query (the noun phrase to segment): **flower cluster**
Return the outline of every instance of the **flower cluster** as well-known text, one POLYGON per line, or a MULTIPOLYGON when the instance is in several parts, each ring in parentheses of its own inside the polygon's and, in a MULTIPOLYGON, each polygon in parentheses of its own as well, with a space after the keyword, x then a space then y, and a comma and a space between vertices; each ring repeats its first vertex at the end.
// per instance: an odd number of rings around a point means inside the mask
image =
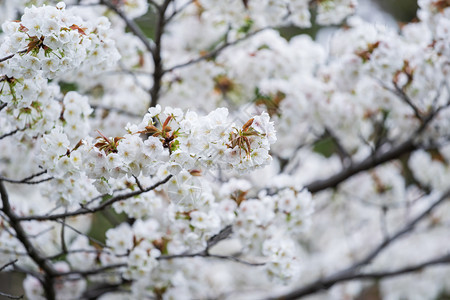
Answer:
POLYGON ((157 175, 161 179, 169 175, 178 175, 183 169, 192 173, 198 172, 204 168, 213 168, 234 169, 242 172, 252 170, 267 165, 270 161, 269 146, 276 141, 274 128, 267 114, 262 114, 251 119, 239 129, 229 118, 227 109, 220 108, 201 118, 194 112, 188 111, 185 115, 181 110, 167 107, 162 111, 160 105, 149 109, 142 122, 136 125, 129 125, 127 129, 129 133, 120 137, 106 137, 101 134, 97 139, 91 142, 86 141, 84 149, 88 149, 85 154, 83 162, 86 167, 86 174, 91 178, 98 179, 99 186, 108 182, 109 178, 119 178, 125 176, 150 176, 157 175))
POLYGON ((84 64, 89 65, 93 68, 103 69, 118 59, 118 53, 115 49, 113 40, 108 37, 109 21, 105 18, 99 18, 96 23, 88 23, 66 10, 64 3, 59 3, 56 7, 48 6, 27 8, 19 22, 7 22, 3 24, 2 28, 6 35, 0 50, 0 57, 15 55, 0 66, 0 73, 4 74, 9 77, 20 78, 33 78, 36 74, 36 70, 41 70, 44 78, 52 78, 77 68, 84 64))

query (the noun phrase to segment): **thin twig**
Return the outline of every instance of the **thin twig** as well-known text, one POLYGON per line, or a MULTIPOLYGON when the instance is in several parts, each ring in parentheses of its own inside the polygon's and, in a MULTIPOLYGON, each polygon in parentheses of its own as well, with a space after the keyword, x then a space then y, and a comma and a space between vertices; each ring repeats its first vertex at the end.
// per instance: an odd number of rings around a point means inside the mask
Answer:
POLYGON ((38 184, 53 179, 53 177, 49 177, 41 180, 33 181, 29 181, 32 179, 39 176, 44 174, 47 173, 47 170, 45 170, 38 173, 33 174, 25 178, 18 180, 11 179, 0 176, 0 180, 10 183, 17 184, 38 184))
POLYGON ((58 273, 58 276, 63 277, 75 275, 78 275, 84 277, 91 275, 95 275, 99 273, 101 273, 107 270, 125 267, 127 266, 127 263, 117 263, 119 264, 114 264, 101 267, 95 269, 87 270, 73 270, 65 272, 62 272, 58 273))
POLYGON ((5 57, 1 58, 0 59, 0 63, 12 58, 13 56, 14 58, 15 54, 16 53, 11 54, 5 57))
POLYGON ((224 228, 217 234, 210 238, 207 242, 207 246, 204 252, 209 254, 209 250, 215 245, 221 241, 229 237, 232 233, 232 227, 233 226, 229 225, 224 228))
POLYGON ((0 268, 0 272, 1 272, 8 267, 8 266, 13 265, 19 260, 16 259, 7 263, 1 267, 0 268))
POLYGON ((202 252, 171 255, 167 255, 161 256, 156 259, 161 260, 167 260, 181 258, 203 257, 206 258, 213 258, 225 260, 230 260, 239 263, 251 266, 262 266, 266 264, 264 263, 254 263, 245 261, 234 256, 217 255, 213 254, 208 254, 204 252, 206 251, 200 251, 202 252))
POLYGON ((328 289, 337 283, 350 280, 365 279, 378 279, 386 277, 393 276, 421 269, 429 265, 441 263, 450 263, 450 254, 427 262, 422 264, 410 266, 394 271, 381 272, 375 273, 360 273, 360 269, 371 262, 390 244, 405 234, 413 230, 419 222, 423 220, 427 216, 438 206, 444 202, 450 195, 450 191, 447 191, 436 201, 402 228, 389 238, 385 240, 370 252, 362 259, 350 267, 337 272, 322 279, 320 279, 290 292, 284 295, 269 299, 281 299, 285 300, 292 299, 297 299, 304 296, 312 294, 324 289, 328 289))
POLYGON ((222 51, 229 47, 237 44, 261 32, 270 28, 271 27, 266 27, 254 31, 241 38, 235 40, 231 42, 228 42, 219 47, 212 51, 211 51, 206 54, 202 55, 198 58, 192 59, 184 63, 179 64, 164 70, 163 73, 167 73, 177 69, 185 67, 199 62, 205 60, 210 59, 216 56, 222 51))
POLYGON ((17 54, 22 54, 28 52, 28 49, 23 49, 25 50, 21 50, 16 53, 14 53, 2 58, 0 58, 0 63, 12 58, 13 57, 17 54))
POLYGON ((19 296, 16 296, 9 294, 1 292, 0 291, 0 296, 7 297, 5 298, 12 299, 23 299, 23 295, 19 296))
POLYGON ((44 221, 57 220, 66 217, 70 217, 94 213, 102 210, 116 202, 130 198, 144 193, 155 189, 161 185, 167 183, 173 175, 169 175, 164 179, 151 186, 147 188, 142 191, 136 191, 121 195, 116 196, 104 202, 96 207, 91 209, 89 208, 83 207, 75 211, 71 212, 64 213, 51 215, 35 215, 19 217, 18 216, 17 220, 22 221, 39 220, 44 221))
POLYGON ((10 132, 4 134, 0 136, 0 140, 9 136, 11 136, 20 131, 22 131, 26 128, 22 129, 18 128, 10 132))
POLYGON ((147 38, 145 34, 134 21, 128 18, 127 17, 122 11, 110 2, 107 0, 100 0, 100 4, 102 4, 106 6, 113 11, 122 18, 130 30, 132 32, 139 38, 145 47, 149 52, 153 53, 154 50, 150 42, 149 38, 147 38))
POLYGON ((142 116, 122 109, 113 107, 109 107, 97 104, 93 104, 95 105, 91 105, 91 106, 94 110, 98 109, 102 109, 108 111, 116 112, 122 115, 125 115, 131 117, 137 118, 141 118, 142 116))
POLYGON ((133 175, 133 176, 138 187, 140 191, 143 191, 144 189, 141 184, 139 180, 136 176, 133 175))
POLYGON ((185 3, 180 7, 179 8, 174 10, 171 15, 167 17, 165 22, 168 23, 177 15, 181 12, 191 4, 194 3, 195 0, 190 0, 185 3))
POLYGON ((325 179, 316 180, 305 186, 312 193, 318 192, 329 188, 333 188, 357 173, 371 169, 381 164, 398 158, 405 154, 410 153, 422 147, 414 142, 417 136, 421 134, 426 129, 428 125, 441 110, 447 107, 447 105, 436 108, 438 109, 430 113, 425 117, 423 117, 423 121, 420 127, 413 133, 409 139, 385 152, 381 153, 377 152, 371 154, 365 159, 357 163, 355 163, 335 174, 325 179))
POLYGON ((62 224, 78 234, 86 237, 92 242, 99 245, 104 248, 109 248, 109 247, 100 241, 85 234, 74 227, 68 224, 63 221, 59 220, 57 220, 55 221, 61 224, 62 224))
POLYGON ((366 280, 381 279, 400 275, 420 271, 431 266, 442 264, 450 264, 450 254, 447 254, 424 262, 390 271, 385 271, 365 273, 355 273, 357 274, 350 273, 335 277, 332 276, 325 278, 303 288, 281 296, 268 298, 268 300, 294 300, 305 296, 310 295, 322 290, 327 290, 337 283, 354 280, 366 280))
MULTIPOLYGON (((65 240, 65 236, 66 218, 63 218, 61 222, 61 234, 60 239, 61 237, 61 243, 62 253, 67 254, 68 251, 67 246, 65 240)), ((66 211, 67 213, 67 208, 66 211)))

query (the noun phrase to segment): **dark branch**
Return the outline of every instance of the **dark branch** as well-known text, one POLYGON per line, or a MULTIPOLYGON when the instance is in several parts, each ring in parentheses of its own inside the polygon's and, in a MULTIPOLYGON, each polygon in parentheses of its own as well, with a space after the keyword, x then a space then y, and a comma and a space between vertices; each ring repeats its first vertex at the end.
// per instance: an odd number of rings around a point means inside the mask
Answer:
POLYGON ((155 32, 155 36, 154 40, 155 44, 155 48, 152 54, 154 64, 153 81, 153 85, 150 91, 151 101, 150 107, 153 107, 157 105, 158 100, 161 87, 161 83, 164 73, 161 54, 162 48, 162 36, 164 32, 166 23, 165 14, 167 9, 169 5, 172 0, 165 0, 162 5, 158 7, 158 16, 155 32))
POLYGON ((108 200, 103 203, 92 209, 84 207, 75 211, 71 212, 64 213, 51 215, 31 216, 18 217, 17 219, 20 221, 38 220, 43 221, 48 220, 48 221, 52 220, 56 220, 67 217, 71 217, 81 215, 94 213, 102 210, 116 202, 130 198, 152 190, 153 190, 159 186, 168 182, 173 175, 169 175, 163 180, 141 191, 141 190, 136 191, 114 197, 108 200))
POLYGON ((13 57, 18 53, 18 54, 22 54, 27 52, 28 50, 29 49, 25 49, 20 51, 19 51, 16 53, 14 53, 2 58, 0 58, 0 63, 12 58, 13 57))
POLYGON ((142 116, 125 110, 113 107, 108 107, 101 105, 91 105, 91 106, 94 110, 98 109, 102 109, 108 111, 116 112, 119 114, 128 116, 136 118, 141 118, 142 116))
POLYGON ((445 201, 450 195, 450 190, 444 194, 424 211, 407 224, 401 229, 374 249, 364 258, 350 267, 318 280, 300 288, 294 290, 284 295, 269 299, 281 299, 285 300, 292 299, 297 299, 317 292, 326 289, 330 288, 337 283, 351 280, 368 279, 379 279, 402 274, 419 270, 427 266, 442 263, 450 263, 450 254, 432 260, 421 264, 409 266, 393 271, 388 271, 372 273, 359 273, 361 267, 368 264, 376 257, 390 244, 408 232, 412 231, 418 223, 422 220, 434 209, 445 201))
POLYGON ((0 140, 9 136, 11 136, 20 131, 22 131, 27 128, 22 129, 18 128, 10 132, 4 134, 0 136, 0 140))
POLYGON ((165 73, 170 72, 176 69, 182 68, 199 62, 201 61, 210 59, 216 57, 221 52, 225 49, 229 47, 237 44, 259 33, 264 30, 269 29, 267 28, 263 28, 252 32, 241 38, 237 39, 232 42, 228 42, 219 47, 212 51, 199 57, 169 68, 163 71, 165 73))
POLYGON ((335 187, 352 176, 362 171, 368 170, 379 165, 394 159, 398 158, 403 155, 412 152, 418 148, 411 139, 383 153, 376 153, 368 157, 364 160, 358 163, 356 163, 344 169, 338 173, 326 179, 320 180, 315 181, 305 186, 311 193, 314 193, 326 189, 335 187))
POLYGON ((361 260, 357 263, 352 266, 348 271, 357 270, 363 266, 369 264, 374 258, 378 256, 379 253, 394 241, 401 237, 405 234, 413 230, 418 223, 431 213, 431 211, 444 202, 450 195, 450 191, 448 191, 437 200, 424 211, 413 219, 400 230, 398 231, 390 237, 384 240, 378 247, 374 249, 361 260))
POLYGON ((117 7, 107 0, 100 0, 100 4, 102 4, 106 6, 113 11, 122 18, 128 27, 141 41, 149 52, 153 52, 154 51, 149 39, 146 37, 144 33, 134 21, 127 18, 125 14, 119 9, 117 7))
POLYGON ((230 260, 239 263, 251 266, 262 266, 266 264, 264 263, 254 263, 245 261, 239 258, 234 256, 218 255, 213 254, 205 253, 205 251, 200 251, 202 252, 194 253, 179 254, 173 255, 169 255, 161 256, 156 259, 161 260, 167 260, 179 258, 189 258, 196 257, 213 258, 225 260, 230 260))
POLYGON ((10 262, 9 262, 1 267, 0 268, 0 272, 7 268, 8 266, 13 265, 19 260, 16 260, 18 259, 14 260, 10 262))
POLYGON ((15 52, 14 54, 11 54, 5 57, 1 58, 0 59, 0 63, 12 58, 13 57, 15 56, 15 52))
POLYGON ((185 3, 180 7, 178 9, 174 10, 170 16, 166 18, 166 23, 168 23, 177 15, 181 12, 187 7, 191 4, 194 3, 194 0, 191 0, 185 3))
POLYGON ((23 299, 23 295, 19 296, 16 296, 9 294, 1 292, 0 291, 0 296, 5 297, 9 299, 23 299))
POLYGON ((229 237, 232 233, 232 226, 230 225, 228 225, 217 234, 210 238, 207 242, 207 246, 204 252, 209 254, 209 250, 215 245, 221 241, 229 237))
POLYGON ((360 273, 356 274, 350 273, 339 276, 331 276, 316 282, 315 283, 291 293, 277 297, 267 298, 271 300, 291 300, 298 299, 305 296, 310 295, 319 291, 328 289, 337 283, 354 280, 366 280, 381 279, 400 275, 420 271, 427 267, 442 264, 450 264, 450 253, 436 258, 426 261, 422 263, 409 266, 391 271, 386 271, 366 273, 360 273))
MULTIPOLYGON (((94 300, 107 293, 121 291, 123 290, 121 289, 122 285, 128 283, 128 281, 123 280, 122 282, 118 283, 111 284, 107 283, 103 283, 95 285, 88 290, 84 292, 81 299, 94 300)), ((122 291, 124 292, 130 292, 128 291, 122 291)))
POLYGON ((84 277, 86 277, 90 275, 95 275, 103 272, 108 270, 125 267, 128 265, 125 263, 121 263, 119 264, 114 264, 101 267, 95 269, 87 270, 73 270, 71 271, 58 273, 58 276, 65 277, 74 275, 78 275, 84 277))
POLYGON ((402 156, 402 155, 410 153, 420 148, 421 147, 412 141, 425 130, 427 126, 441 110, 446 108, 449 105, 445 105, 439 107, 430 113, 425 117, 423 117, 421 126, 415 131, 409 139, 385 152, 382 153, 378 152, 373 153, 361 162, 353 164, 349 167, 326 179, 318 180, 311 183, 305 186, 312 194, 329 188, 333 188, 357 173, 368 170, 386 162, 396 159, 402 156))
POLYGON ((10 206, 8 194, 4 185, 3 181, 0 180, 0 193, 3 205, 2 210, 8 217, 10 226, 14 229, 16 233, 16 237, 23 245, 30 258, 45 272, 45 278, 43 282, 43 286, 47 299, 55 299, 55 291, 53 285, 56 272, 51 264, 33 245, 29 239, 24 229, 20 223, 19 219, 10 206))
POLYGON ((29 181, 32 179, 39 176, 44 174, 47 173, 47 170, 37 173, 22 179, 18 180, 11 179, 0 176, 0 180, 10 183, 17 184, 38 184, 53 179, 53 177, 49 177, 41 180, 33 181, 29 181))

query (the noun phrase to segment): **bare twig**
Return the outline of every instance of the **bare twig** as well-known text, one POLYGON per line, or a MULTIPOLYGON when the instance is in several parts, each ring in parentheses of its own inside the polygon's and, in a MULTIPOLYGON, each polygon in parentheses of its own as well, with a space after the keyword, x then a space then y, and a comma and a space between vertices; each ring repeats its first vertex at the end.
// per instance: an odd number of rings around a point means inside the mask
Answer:
POLYGON ((216 56, 225 49, 231 46, 233 46, 265 30, 269 29, 269 27, 265 27, 254 31, 241 38, 235 40, 231 42, 228 42, 219 47, 212 51, 199 57, 169 68, 164 70, 163 73, 171 72, 171 71, 191 65, 199 62, 205 60, 210 59, 216 56))
POLYGON ((83 236, 87 237, 89 240, 90 241, 98 245, 99 245, 104 248, 109 248, 109 247, 100 241, 96 239, 85 234, 74 227, 66 223, 64 222, 66 221, 57 220, 55 221, 70 229, 76 233, 83 236))
POLYGON ((75 275, 78 275, 84 277, 91 275, 95 275, 103 272, 108 270, 125 267, 127 266, 127 263, 120 263, 118 264, 114 264, 100 267, 95 269, 85 270, 73 270, 65 272, 62 272, 58 273, 58 276, 63 277, 75 275))
POLYGON ((11 136, 20 131, 22 131, 27 128, 22 129, 18 128, 10 132, 4 134, 0 136, 0 140, 9 136, 11 136))
POLYGON ((390 237, 384 240, 378 247, 374 249, 361 260, 352 266, 348 271, 356 270, 363 266, 368 264, 384 249, 393 242, 405 234, 413 230, 417 224, 427 216, 429 215, 431 211, 444 202, 450 195, 450 190, 444 194, 424 211, 413 219, 400 230, 398 231, 390 237))
POLYGON ((424 117, 423 117, 421 126, 413 133, 409 139, 385 152, 382 153, 378 152, 373 153, 363 160, 357 163, 355 163, 326 179, 317 180, 305 186, 312 193, 318 192, 326 189, 335 187, 347 179, 360 172, 368 170, 386 162, 396 159, 405 154, 410 153, 420 148, 421 146, 415 143, 414 139, 426 129, 428 125, 441 110, 447 107, 447 105, 439 107, 424 117))
POLYGON ((351 156, 342 144, 339 139, 333 132, 330 128, 325 128, 325 134, 329 136, 331 138, 337 149, 339 157, 340 157, 342 164, 346 165, 347 164, 352 164, 352 158, 351 156))
POLYGON ((319 291, 328 289, 338 283, 353 280, 366 280, 381 279, 400 275, 420 271, 428 267, 441 264, 450 264, 450 253, 427 261, 409 266, 391 271, 387 271, 364 273, 350 273, 339 276, 332 276, 325 278, 303 288, 281 296, 270 298, 272 300, 291 300, 298 299, 305 296, 310 295, 319 291))
POLYGON ((160 260, 164 260, 180 258, 205 257, 203 258, 213 258, 225 260, 230 260, 239 263, 251 266, 262 266, 266 264, 264 263, 254 263, 245 261, 237 257, 233 256, 218 255, 205 253, 205 251, 200 251, 202 252, 194 253, 190 253, 173 255, 169 255, 161 256, 156 259, 160 260))
POLYGON ((0 63, 12 58, 13 57, 17 54, 22 54, 27 52, 28 50, 29 49, 26 49, 19 51, 16 53, 14 53, 2 58, 0 58, 0 63))
POLYGON ((1 292, 0 291, 0 296, 10 299, 23 299, 23 295, 19 296, 16 296, 9 294, 1 292))
POLYGON ((122 280, 122 281, 118 283, 102 283, 91 286, 89 289, 84 292, 81 299, 94 300, 107 293, 120 291, 123 292, 127 293, 131 292, 128 290, 124 290, 120 287, 125 284, 130 282, 123 279, 122 280))
POLYGON ((414 144, 412 140, 407 140, 401 144, 392 148, 388 151, 383 153, 376 153, 368 157, 364 160, 358 163, 353 164, 334 175, 333 175, 326 179, 320 180, 315 181, 305 186, 310 192, 314 193, 326 189, 335 187, 347 179, 358 173, 372 168, 381 164, 397 158, 404 154, 409 153, 417 149, 419 147, 414 144))
POLYGON ((161 185, 167 183, 173 175, 169 175, 164 179, 151 186, 147 188, 142 191, 141 190, 121 195, 116 196, 104 202, 96 207, 91 209, 89 208, 83 207, 75 211, 71 212, 64 213, 51 215, 35 215, 20 217, 16 219, 20 221, 38 220, 45 221, 56 220, 67 217, 71 217, 81 215, 94 213, 102 210, 116 202, 130 198, 141 194, 155 189, 161 185))
POLYGON ((102 4, 106 6, 113 11, 122 18, 128 27, 141 41, 145 47, 149 52, 153 53, 154 50, 149 40, 144 33, 134 21, 126 17, 126 16, 122 11, 109 1, 107 0, 100 0, 100 4, 102 4))
POLYGON ((171 15, 166 18, 166 23, 168 23, 177 15, 181 12, 187 7, 191 4, 194 3, 194 0, 190 0, 185 3, 180 7, 178 9, 174 9, 174 10, 171 15))
POLYGON ((9 59, 10 59, 15 56, 15 53, 11 54, 5 57, 1 58, 0 59, 0 63, 9 59))
POLYGON ((133 175, 133 176, 138 187, 140 191, 143 191, 144 189, 141 184, 139 180, 136 176, 133 175))
POLYGON ((95 110, 96 109, 102 109, 108 111, 116 112, 122 115, 125 115, 131 117, 137 118, 141 118, 142 116, 119 108, 103 106, 104 105, 95 104, 90 106, 95 110))
MULTIPOLYGON (((62 253, 67 254, 68 251, 67 246, 65 240, 65 234, 66 220, 64 217, 63 220, 59 223, 61 223, 61 234, 60 239, 61 237, 61 243, 62 253)), ((66 211, 67 213, 67 210, 66 211)))
POLYGON ((217 234, 210 238, 207 242, 207 246, 204 252, 209 254, 209 250, 215 245, 221 241, 229 237, 232 233, 232 227, 233 226, 229 225, 224 228, 217 234))
POLYGON ((389 238, 384 240, 384 241, 371 251, 362 259, 350 267, 318 280, 300 288, 294 290, 284 295, 269 299, 281 299, 285 300, 292 299, 297 299, 304 296, 312 294, 324 289, 328 289, 337 283, 351 280, 366 279, 378 279, 402 274, 422 269, 427 266, 443 263, 450 263, 450 254, 432 260, 421 264, 409 266, 394 271, 390 271, 370 273, 360 273, 360 269, 371 262, 390 244, 405 234, 413 230, 417 224, 427 216, 428 216, 430 212, 445 201, 450 195, 450 191, 445 193, 436 201, 402 228, 389 238))
POLYGON ((9 262, 1 267, 0 268, 0 272, 7 268, 8 266, 13 265, 19 260, 16 259, 14 260, 9 262))
POLYGON ((25 178, 18 180, 11 179, 0 176, 0 180, 10 183, 17 184, 38 184, 53 179, 53 177, 49 177, 41 180, 33 181, 29 181, 32 179, 39 176, 44 174, 47 173, 47 170, 45 170, 38 173, 34 174, 33 174, 25 178))

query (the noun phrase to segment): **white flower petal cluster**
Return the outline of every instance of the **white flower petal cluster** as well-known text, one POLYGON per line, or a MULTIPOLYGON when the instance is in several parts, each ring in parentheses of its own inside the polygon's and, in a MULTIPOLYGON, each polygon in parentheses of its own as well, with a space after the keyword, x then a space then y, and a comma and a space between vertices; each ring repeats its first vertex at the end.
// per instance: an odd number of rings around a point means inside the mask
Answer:
POLYGON ((157 258, 161 255, 160 250, 154 246, 160 238, 157 233, 155 236, 154 234, 158 229, 159 225, 156 221, 149 219, 145 221, 139 220, 131 227, 129 224, 124 223, 117 227, 106 231, 106 245, 112 250, 113 254, 105 254, 101 259, 105 265, 127 261, 127 267, 124 276, 129 279, 136 279, 151 273, 158 264, 157 258))
POLYGON ((11 131, 16 128, 27 129, 23 131, 30 136, 32 136, 52 129, 60 114, 61 110, 60 106, 55 99, 60 96, 60 92, 59 87, 55 84, 50 84, 37 72, 33 79, 15 78, 7 78, 6 76, 4 81, 0 82, 0 101, 8 106, 0 112, 0 115, 6 123, 0 131, 7 130, 11 131))
MULTIPOLYGON (((311 3, 307 0, 293 0, 289 1, 285 0, 274 1, 270 0, 254 1, 243 1, 235 0, 231 1, 201 0, 199 4, 200 9, 204 10, 204 17, 212 20, 216 23, 222 23, 231 24, 232 26, 241 25, 241 30, 249 25, 257 28, 268 27, 273 27, 292 24, 301 27, 310 27, 311 23, 310 19, 311 15, 310 10, 311 3)), ((346 17, 354 12, 357 4, 356 0, 328 0, 317 2, 318 8, 318 15, 317 19, 319 24, 338 24, 346 17)))
MULTIPOLYGON (((228 109, 220 108, 201 118, 194 112, 183 113, 181 109, 168 107, 162 113, 159 105, 154 108, 150 108, 149 113, 145 115, 142 122, 137 125, 128 125, 127 129, 129 133, 121 137, 109 138, 102 136, 93 141, 86 141, 82 157, 83 169, 88 177, 96 180, 95 184, 100 192, 111 192, 107 181, 111 178, 121 178, 125 176, 150 176, 157 175, 161 180, 170 175, 178 175, 182 170, 189 171, 219 168, 236 170, 240 172, 247 172, 267 165, 271 160, 269 153, 270 145, 276 141, 274 126, 266 112, 252 118, 240 128, 228 119, 228 109), (159 125, 152 120, 158 120, 159 125), (148 135, 143 139, 141 135, 148 135)), ((181 197, 188 193, 196 193, 185 184, 181 191, 181 197)), ((70 150, 64 143, 60 152, 56 153, 55 158, 61 160, 62 149, 70 150)), ((75 155, 78 151, 73 151, 70 156, 75 155)))
POLYGON ((100 70, 110 65, 119 59, 119 55, 114 45, 114 41, 108 37, 110 24, 107 18, 103 17, 92 23, 88 23, 66 10, 64 2, 55 6, 47 6, 26 8, 20 22, 7 22, 3 24, 2 28, 6 35, 0 49, 0 57, 15 56, 0 64, 0 73, 9 77, 20 78, 33 78, 38 70, 42 70, 42 76, 46 78, 53 78, 78 68, 82 65, 88 65, 91 71, 100 70))

